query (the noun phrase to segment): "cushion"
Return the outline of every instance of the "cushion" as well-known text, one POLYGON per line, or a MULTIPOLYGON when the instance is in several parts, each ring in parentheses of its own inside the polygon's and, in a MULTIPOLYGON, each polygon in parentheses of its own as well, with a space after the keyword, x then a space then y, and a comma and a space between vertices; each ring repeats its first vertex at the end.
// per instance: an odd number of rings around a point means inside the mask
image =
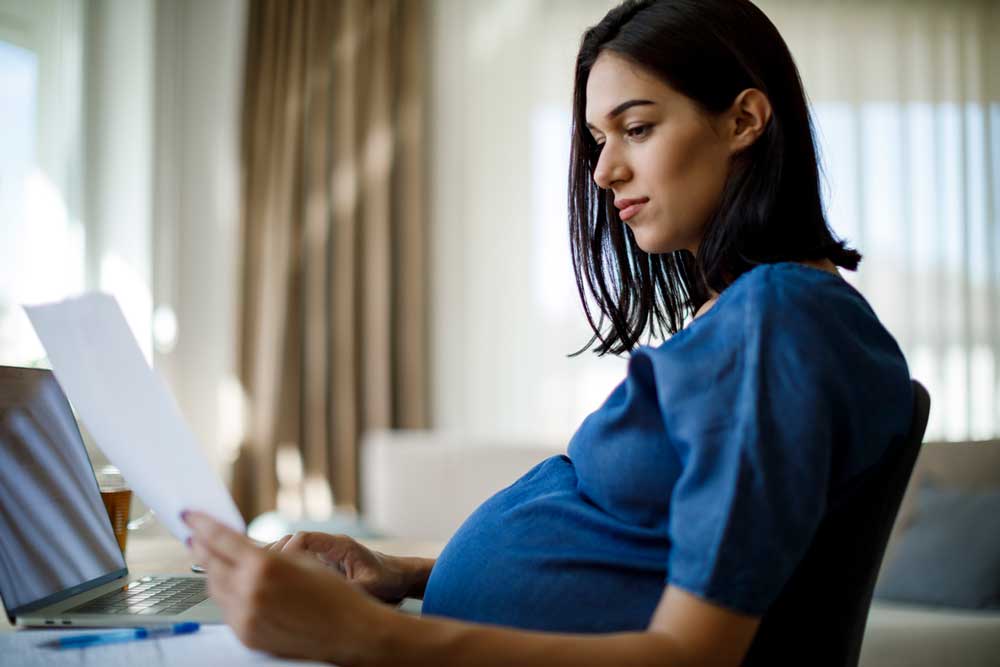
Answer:
POLYGON ((917 498, 922 487, 929 484, 940 487, 977 491, 1000 489, 1000 440, 961 442, 924 442, 889 540, 884 563, 891 562, 900 538, 915 518, 917 498))
POLYGON ((874 594, 878 598, 900 602, 972 609, 1000 609, 1000 488, 988 491, 947 488, 925 485, 919 489, 915 514, 882 572, 874 594))

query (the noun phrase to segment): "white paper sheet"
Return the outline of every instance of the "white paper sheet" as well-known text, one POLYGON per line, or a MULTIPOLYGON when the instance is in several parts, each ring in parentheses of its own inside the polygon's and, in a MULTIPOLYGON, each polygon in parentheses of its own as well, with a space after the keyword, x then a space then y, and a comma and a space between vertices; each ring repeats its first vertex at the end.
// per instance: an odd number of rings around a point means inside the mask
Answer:
POLYGON ((25 307, 28 316, 47 353, 58 382, 104 455, 119 468, 132 488, 176 537, 183 541, 190 533, 178 516, 183 509, 201 510, 241 532, 245 525, 229 493, 213 469, 162 379, 149 367, 114 298, 107 294, 91 293, 56 303, 25 307))
POLYGON ((97 665, 106 667, 163 666, 206 667, 256 665, 275 667, 303 667, 322 664, 278 658, 244 647, 229 627, 220 625, 210 626, 204 624, 198 632, 188 635, 96 646, 80 649, 53 649, 42 646, 57 637, 64 636, 107 632, 108 630, 82 631, 78 629, 50 630, 22 630, 14 632, 0 632, 0 664, 21 667, 43 666, 47 667, 97 665))

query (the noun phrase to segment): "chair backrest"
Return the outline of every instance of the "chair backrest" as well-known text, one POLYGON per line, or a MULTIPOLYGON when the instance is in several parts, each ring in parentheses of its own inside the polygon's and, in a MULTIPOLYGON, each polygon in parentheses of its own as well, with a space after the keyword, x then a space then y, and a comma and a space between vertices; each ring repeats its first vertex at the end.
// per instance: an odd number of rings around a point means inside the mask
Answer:
POLYGON ((931 400, 925 388, 913 380, 914 409, 909 432, 904 442, 893 443, 880 462, 858 480, 844 503, 828 511, 808 552, 776 601, 764 615, 761 625, 744 661, 744 666, 797 664, 815 666, 855 667, 858 663, 863 636, 874 587, 887 542, 923 440, 931 400))

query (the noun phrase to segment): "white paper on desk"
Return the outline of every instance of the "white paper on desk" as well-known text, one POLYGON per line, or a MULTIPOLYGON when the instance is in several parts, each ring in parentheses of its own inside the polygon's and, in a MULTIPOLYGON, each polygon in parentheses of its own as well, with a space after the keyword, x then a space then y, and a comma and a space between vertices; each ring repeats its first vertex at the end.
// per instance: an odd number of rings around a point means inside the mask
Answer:
MULTIPOLYGON (((133 667, 140 664, 146 667, 209 667, 228 666, 304 667, 322 664, 278 658, 244 647, 229 627, 221 625, 203 625, 197 633, 163 638, 94 646, 83 649, 58 650, 42 646, 65 631, 41 630, 27 630, 0 632, 0 664, 22 667, 73 667, 99 664, 103 667, 133 667)), ((105 630, 74 630, 72 634, 102 634, 105 630)))
POLYGON ((183 541, 190 533, 178 515, 184 508, 203 511, 239 531, 245 530, 243 520, 227 490, 212 468, 164 382, 148 365, 114 298, 107 294, 91 293, 56 303, 25 307, 28 316, 47 353, 57 379, 81 419, 102 451, 121 472, 133 489, 177 538, 183 541))

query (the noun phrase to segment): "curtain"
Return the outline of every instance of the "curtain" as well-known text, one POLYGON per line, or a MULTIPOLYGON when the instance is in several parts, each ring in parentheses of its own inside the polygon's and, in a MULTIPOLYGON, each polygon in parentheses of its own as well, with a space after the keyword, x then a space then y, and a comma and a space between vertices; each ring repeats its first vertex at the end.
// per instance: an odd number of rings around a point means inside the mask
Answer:
POLYGON ((277 507, 288 515, 318 518, 337 510, 358 510, 358 444, 366 429, 426 427, 426 309, 425 186, 423 182, 425 47, 423 5, 415 0, 251 0, 249 7, 241 141, 241 225, 242 237, 239 327, 239 374, 247 401, 245 435, 234 470, 233 494, 246 517, 277 507))
POLYGON ((1000 437, 1000 39, 1000 7, 991 1, 861 0, 817 1, 765 0, 759 3, 785 37, 798 64, 813 109, 826 176, 826 203, 832 227, 865 254, 859 273, 846 275, 863 292, 904 349, 912 375, 927 386, 933 400, 927 438, 957 440, 1000 437))

